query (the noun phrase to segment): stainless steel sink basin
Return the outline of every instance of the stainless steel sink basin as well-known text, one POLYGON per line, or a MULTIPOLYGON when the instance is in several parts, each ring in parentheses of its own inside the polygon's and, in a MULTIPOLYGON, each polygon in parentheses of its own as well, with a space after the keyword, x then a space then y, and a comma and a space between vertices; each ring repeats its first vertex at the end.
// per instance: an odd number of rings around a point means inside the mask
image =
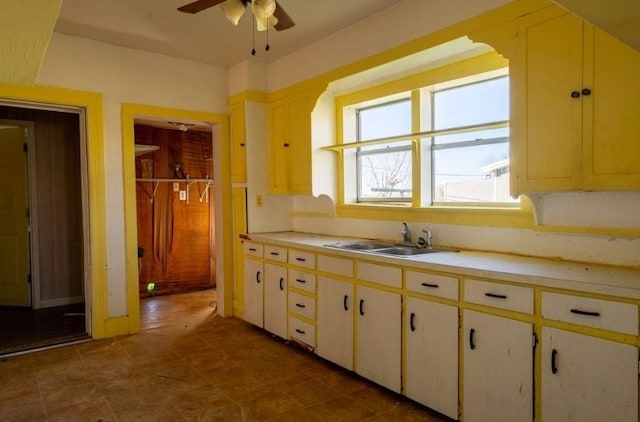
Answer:
POLYGON ((427 248, 422 248, 403 246, 395 246, 390 248, 378 249, 371 252, 378 254, 392 255, 401 256, 408 256, 424 254, 433 253, 443 251, 439 249, 427 248))
POLYGON ((390 243, 385 243, 373 241, 363 241, 365 242, 342 243, 331 244, 326 246, 334 247, 341 249, 351 250, 370 251, 378 249, 388 248, 392 246, 390 243))

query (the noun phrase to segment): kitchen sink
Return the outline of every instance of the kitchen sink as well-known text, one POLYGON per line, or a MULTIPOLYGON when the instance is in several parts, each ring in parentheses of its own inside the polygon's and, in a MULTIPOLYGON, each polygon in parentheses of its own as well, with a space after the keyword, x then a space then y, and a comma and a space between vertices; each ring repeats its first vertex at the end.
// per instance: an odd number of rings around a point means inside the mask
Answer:
POLYGON ((425 254, 438 252, 443 251, 439 249, 427 248, 421 248, 405 246, 394 246, 394 247, 379 249, 371 252, 378 254, 390 255, 401 256, 409 256, 425 254))
POLYGON ((392 244, 373 241, 363 241, 365 242, 342 243, 331 244, 326 246, 342 249, 351 250, 369 251, 378 249, 389 248, 393 245, 392 244))

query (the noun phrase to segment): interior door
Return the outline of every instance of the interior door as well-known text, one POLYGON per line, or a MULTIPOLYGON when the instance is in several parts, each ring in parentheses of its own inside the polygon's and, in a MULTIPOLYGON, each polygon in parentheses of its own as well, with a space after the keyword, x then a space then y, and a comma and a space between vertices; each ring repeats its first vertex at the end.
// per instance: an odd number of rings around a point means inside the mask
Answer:
POLYGON ((31 306, 31 292, 28 278, 29 266, 28 220, 27 214, 28 202, 27 155, 23 147, 25 140, 24 128, 18 127, 0 129, 0 306, 31 306))

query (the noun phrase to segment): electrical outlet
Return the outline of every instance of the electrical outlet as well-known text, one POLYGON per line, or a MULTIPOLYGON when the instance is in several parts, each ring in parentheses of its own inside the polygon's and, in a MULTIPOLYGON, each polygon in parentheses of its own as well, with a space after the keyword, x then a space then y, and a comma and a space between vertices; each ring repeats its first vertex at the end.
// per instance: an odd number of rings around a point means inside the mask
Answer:
POLYGON ((174 192, 178 192, 180 190, 179 188, 179 184, 178 182, 174 182, 173 185, 173 190, 174 192))
POLYGON ((263 204, 263 199, 262 195, 256 195, 256 205, 257 207, 261 207, 263 204))
POLYGON ((182 190, 180 191, 179 192, 179 198, 181 201, 185 201, 186 199, 186 191, 182 190))

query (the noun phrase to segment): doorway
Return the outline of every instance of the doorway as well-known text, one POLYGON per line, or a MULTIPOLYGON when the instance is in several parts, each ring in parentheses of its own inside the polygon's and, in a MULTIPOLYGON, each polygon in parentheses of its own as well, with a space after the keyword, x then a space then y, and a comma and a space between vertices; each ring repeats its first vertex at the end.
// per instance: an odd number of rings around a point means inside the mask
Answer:
POLYGON ((0 327, 0 356, 81 339, 89 338, 89 319, 85 296, 85 232, 83 223, 86 219, 84 137, 82 133, 84 114, 81 108, 36 107, 24 105, 0 105, 0 217, 0 327))

